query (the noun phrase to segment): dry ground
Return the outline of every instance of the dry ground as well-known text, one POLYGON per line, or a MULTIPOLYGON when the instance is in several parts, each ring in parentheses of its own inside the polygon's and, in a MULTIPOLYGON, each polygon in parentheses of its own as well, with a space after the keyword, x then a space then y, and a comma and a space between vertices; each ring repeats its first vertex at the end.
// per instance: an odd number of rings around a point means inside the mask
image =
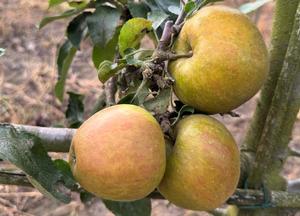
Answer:
MULTIPOLYGON (((65 22, 58 21, 38 32, 36 25, 41 18, 47 14, 53 14, 59 11, 47 11, 47 1, 29 0, 0 0, 0 47, 6 48, 6 55, 0 58, 0 122, 9 122, 45 126, 64 125, 64 118, 65 104, 61 104, 53 95, 53 90, 57 76, 55 64, 56 45, 63 41, 65 22)), ((66 205, 49 200, 35 190, 22 187, 0 185, 0 216, 20 215, 55 216, 77 215, 84 216, 102 215, 101 216, 111 215, 99 200, 95 200, 85 206, 80 202, 78 196, 74 195, 74 199, 70 204, 66 205)), ((75 91, 86 95, 85 103, 87 108, 86 113, 88 113, 94 100, 101 91, 101 85, 97 80, 95 70, 90 59, 91 47, 87 40, 83 45, 74 62, 67 83, 67 90, 75 91)), ((241 114, 241 118, 219 117, 231 131, 239 143, 242 139, 256 104, 257 96, 236 110, 241 114)), ((182 210, 171 205, 167 205, 167 201, 154 201, 153 206, 153 216, 171 215, 178 216, 207 215, 203 213, 182 210)), ((262 32, 268 44, 271 27, 273 4, 271 3, 259 10, 259 15, 252 16, 262 32)), ((300 178, 300 159, 292 158, 287 161, 283 174, 286 178, 291 179, 300 178)), ((298 120, 295 127, 291 145, 300 149, 300 120, 298 120)), ((236 6, 244 0, 228 0, 227 3, 236 6)))

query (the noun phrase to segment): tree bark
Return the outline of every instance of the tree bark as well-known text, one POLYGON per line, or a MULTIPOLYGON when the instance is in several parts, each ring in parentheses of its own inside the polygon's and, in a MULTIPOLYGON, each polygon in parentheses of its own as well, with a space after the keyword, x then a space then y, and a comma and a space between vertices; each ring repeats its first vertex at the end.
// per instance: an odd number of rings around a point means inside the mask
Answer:
POLYGON ((246 151, 255 152, 260 139, 261 138, 266 119, 274 94, 274 90, 277 84, 277 81, 281 71, 288 46, 291 34, 293 27, 295 14, 297 9, 297 6, 300 1, 298 0, 277 0, 275 8, 274 20, 272 28, 272 33, 270 55, 270 64, 269 75, 262 89, 260 94, 260 98, 249 128, 246 137, 242 146, 242 151, 246 151))
MULTIPOLYGON (((248 133, 254 133, 247 136, 244 148, 251 151, 256 151, 255 161, 247 182, 250 188, 259 188, 263 185, 270 190, 286 190, 286 182, 280 174, 285 161, 289 154, 288 145, 292 131, 300 106, 300 94, 299 90, 300 80, 300 4, 298 0, 298 7, 295 16, 292 33, 290 38, 288 47, 283 64, 279 64, 282 68, 279 76, 274 72, 270 74, 269 84, 263 90, 260 103, 257 108, 255 118, 248 133)), ((288 215, 286 209, 279 209, 280 208, 268 210, 242 211, 239 215, 266 215, 288 215)), ((278 16, 278 10, 283 10, 286 15, 291 13, 285 8, 281 8, 283 3, 277 0, 277 15, 278 16)), ((287 20, 283 17, 276 17, 280 21, 285 24, 287 20)), ((285 1, 286 5, 295 1, 285 1)), ((285 41, 281 41, 283 48, 285 45, 285 41)))

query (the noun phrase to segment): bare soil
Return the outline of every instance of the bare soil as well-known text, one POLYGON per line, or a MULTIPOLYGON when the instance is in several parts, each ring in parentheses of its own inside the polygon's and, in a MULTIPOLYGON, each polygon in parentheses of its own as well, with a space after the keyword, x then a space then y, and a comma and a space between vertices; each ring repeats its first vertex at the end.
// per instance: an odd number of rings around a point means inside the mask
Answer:
MULTIPOLYGON (((6 48, 6 54, 0 58, 0 122, 8 122, 44 126, 65 125, 64 119, 65 103, 61 103, 55 98, 53 91, 57 76, 55 60, 57 45, 63 41, 65 25, 65 21, 57 21, 40 30, 36 29, 36 25, 43 16, 61 12, 65 8, 61 7, 55 10, 47 11, 47 1, 29 0, 0 0, 0 47, 6 48)), ((72 202, 66 205, 50 200, 42 195, 36 189, 14 186, 0 185, 0 216, 30 215, 41 216, 65 216, 69 215, 92 216, 96 215, 107 216, 112 214, 106 210, 101 201, 96 199, 85 205, 81 203, 78 195, 74 194, 72 202)), ((91 61, 91 45, 89 41, 85 41, 82 45, 81 49, 72 65, 67 82, 67 91, 74 91, 85 95, 86 114, 88 114, 95 100, 102 90, 101 85, 97 79, 95 70, 91 61)), ((224 122, 239 143, 242 141, 256 105, 257 95, 235 111, 242 116, 238 118, 216 116, 224 122)), ((186 216, 209 215, 205 213, 184 210, 176 207, 165 201, 152 201, 153 216, 186 216)), ((251 17, 256 22, 266 41, 269 45, 273 7, 273 3, 269 3, 251 17)), ((283 171, 283 175, 288 179, 295 179, 300 178, 300 158, 289 158, 283 171)), ((300 114, 294 129, 293 138, 289 144, 300 151, 300 114)), ((227 0, 226 3, 236 7, 246 0, 227 0)), ((63 155, 54 153, 53 157, 66 157, 63 155)))

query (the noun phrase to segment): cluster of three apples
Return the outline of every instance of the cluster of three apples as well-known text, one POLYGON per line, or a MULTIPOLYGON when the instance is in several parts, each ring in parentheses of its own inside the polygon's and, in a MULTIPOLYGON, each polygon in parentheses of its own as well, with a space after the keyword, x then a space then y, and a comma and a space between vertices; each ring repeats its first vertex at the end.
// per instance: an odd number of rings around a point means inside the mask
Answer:
MULTIPOLYGON (((166 150, 166 143, 160 126, 152 115, 142 108, 132 105, 116 105, 98 112, 86 121, 78 130, 73 139, 70 154, 70 161, 73 174, 82 187, 100 197, 105 199, 123 201, 130 201, 144 198, 157 188, 164 197, 178 206, 195 210, 211 210, 221 205, 234 191, 238 182, 240 170, 240 163, 238 147, 229 131, 219 122, 213 118, 205 115, 192 115, 181 120, 177 125, 175 131, 176 137, 175 144, 167 157, 166 150)), ((211 6, 203 9, 186 22, 174 46, 174 50, 178 53, 194 52, 192 57, 179 59, 170 63, 169 69, 175 79, 174 91, 181 101, 201 111, 209 113, 222 113, 232 110, 246 101, 258 91, 265 79, 268 68, 268 59, 265 45, 259 32, 246 16, 235 10, 222 6, 211 6)))

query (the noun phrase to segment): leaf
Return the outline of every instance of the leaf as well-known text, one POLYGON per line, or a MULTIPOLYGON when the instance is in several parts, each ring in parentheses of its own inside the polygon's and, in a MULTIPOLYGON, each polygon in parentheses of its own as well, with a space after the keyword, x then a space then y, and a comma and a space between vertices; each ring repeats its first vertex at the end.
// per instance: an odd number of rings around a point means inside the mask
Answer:
POLYGON ((128 65, 129 65, 133 66, 138 67, 142 66, 143 62, 144 61, 139 60, 135 55, 136 52, 137 54, 137 51, 142 51, 142 49, 140 50, 136 50, 133 48, 129 48, 124 51, 124 53, 125 57, 124 57, 127 64, 128 65))
POLYGON ((0 57, 4 55, 5 53, 5 49, 4 48, 0 48, 0 57))
POLYGON ((144 199, 131 202, 118 202, 114 201, 102 200, 106 207, 116 216, 150 216, 151 214, 151 200, 147 198, 144 199))
POLYGON ((72 173, 70 165, 67 161, 61 159, 57 159, 53 161, 56 168, 59 170, 67 176, 69 176, 71 180, 72 178, 74 181, 72 182, 76 181, 74 179, 74 177, 72 173))
POLYGON ((195 9, 196 5, 194 1, 190 0, 185 4, 184 9, 185 13, 188 13, 195 9))
POLYGON ((82 8, 86 7, 89 2, 85 0, 81 1, 74 1, 68 2, 69 6, 75 8, 79 9, 82 8))
POLYGON ((244 14, 250 13, 256 10, 261 7, 265 4, 271 1, 272 0, 257 0, 253 2, 246 3, 239 7, 239 10, 244 13, 246 13, 244 14))
POLYGON ((150 12, 150 8, 148 7, 146 3, 139 1, 141 2, 137 2, 132 0, 133 1, 129 1, 127 5, 131 15, 134 17, 138 17, 147 18, 147 14, 150 12))
POLYGON ((93 62, 95 67, 98 68, 99 68, 100 63, 104 61, 105 60, 113 61, 116 51, 117 47, 119 34, 120 32, 120 28, 117 28, 113 37, 105 46, 97 45, 94 46, 92 56, 93 62))
POLYGON ((67 0, 50 0, 48 1, 49 7, 49 8, 60 4, 66 1, 67 0))
MULTIPOLYGON (((171 7, 171 8, 174 7, 172 8, 176 7, 180 9, 180 1, 178 0, 155 0, 155 1, 159 7, 165 11, 165 12, 169 12, 174 13, 168 9, 171 7)), ((177 16, 177 13, 176 14, 177 16)))
POLYGON ((58 72, 58 76, 59 74, 58 80, 55 86, 55 94, 57 98, 61 101, 63 100, 64 91, 66 78, 67 78, 67 73, 71 64, 72 61, 76 53, 77 49, 73 46, 69 40, 67 40, 60 48, 58 54, 57 60, 58 72))
POLYGON ((84 112, 84 106, 83 102, 84 96, 80 94, 77 94, 72 92, 68 92, 69 96, 69 100, 67 109, 65 114, 68 122, 68 126, 72 128, 77 128, 82 124, 84 120, 83 116, 84 112))
POLYGON ((104 60, 100 65, 98 71, 98 77, 101 82, 104 83, 110 78, 113 76, 120 70, 126 66, 125 64, 121 64, 110 62, 112 61, 104 60))
POLYGON ((149 94, 149 86, 150 84, 148 80, 144 79, 143 80, 140 84, 136 91, 134 96, 131 101, 130 104, 141 105, 143 104, 146 98, 149 94))
POLYGON ((189 114, 193 114, 195 113, 195 109, 194 108, 187 105, 183 105, 178 113, 177 117, 175 119, 172 124, 172 126, 176 124, 180 119, 183 115, 188 113, 189 114))
POLYGON ((151 10, 155 10, 159 9, 159 7, 156 3, 155 0, 144 0, 143 3, 144 1, 146 5, 147 3, 147 5, 151 10))
POLYGON ((55 166, 63 175, 67 177, 64 182, 65 186, 71 189, 76 189, 76 192, 78 189, 77 182, 75 180, 73 174, 71 170, 70 164, 66 161, 61 159, 57 159, 53 161, 53 162, 55 166))
POLYGON ((72 178, 57 168, 45 150, 39 138, 31 134, 16 129, 12 126, 7 124, 0 124, 0 159, 6 160, 10 162, 25 172, 30 182, 37 186, 37 189, 45 195, 51 198, 54 198, 66 203, 70 202, 70 194, 68 193, 69 189, 63 185, 67 183, 69 187, 74 187, 75 183, 72 178))
POLYGON ((139 44, 141 40, 147 32, 151 31, 152 29, 152 22, 143 18, 132 18, 125 23, 122 28, 119 37, 119 43, 118 41, 119 46, 119 50, 121 55, 124 56, 124 51, 129 48, 136 48, 139 44))
POLYGON ((148 20, 152 21, 153 23, 152 25, 154 30, 158 29, 161 24, 170 16, 168 15, 161 10, 155 10, 151 11, 148 15, 148 20))
POLYGON ((47 25, 48 24, 56 20, 61 19, 75 15, 83 11, 83 9, 74 9, 66 11, 60 15, 52 16, 48 16, 43 18, 41 22, 39 23, 38 28, 40 29, 47 25))
POLYGON ((160 90, 159 94, 156 97, 149 100, 144 103, 145 108, 149 111, 150 111, 161 114, 165 112, 166 112, 170 102, 171 98, 171 89, 169 88, 167 89, 160 90))
POLYGON ((199 0, 201 1, 197 1, 195 7, 187 14, 186 18, 187 18, 191 17, 194 13, 203 7, 211 3, 219 2, 220 1, 224 1, 222 0, 199 0))
POLYGON ((118 101, 118 104, 131 104, 131 102, 133 99, 135 95, 135 93, 132 93, 128 94, 122 98, 118 101))
POLYGON ((73 19, 69 24, 67 28, 67 36, 69 40, 73 45, 75 47, 78 49, 80 48, 80 43, 81 41, 85 36, 87 32, 87 25, 86 18, 92 13, 88 12, 84 12, 73 19))
POLYGON ((176 15, 179 15, 181 11, 180 7, 172 5, 168 7, 168 11, 176 15))
POLYGON ((87 20, 88 29, 92 40, 94 45, 98 45, 104 47, 111 40, 115 33, 120 17, 121 13, 117 9, 107 6, 98 6, 93 14, 88 17, 87 20))

